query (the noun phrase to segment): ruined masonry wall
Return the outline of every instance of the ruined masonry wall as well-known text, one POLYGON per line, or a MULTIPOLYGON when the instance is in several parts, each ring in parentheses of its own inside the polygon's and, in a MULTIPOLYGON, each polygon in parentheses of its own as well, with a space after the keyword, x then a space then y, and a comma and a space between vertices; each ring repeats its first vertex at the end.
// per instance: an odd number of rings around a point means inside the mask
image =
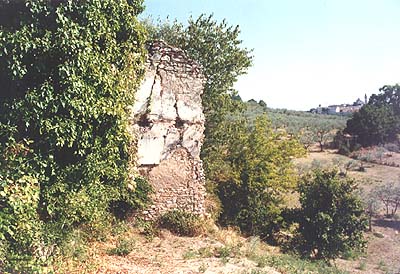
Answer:
POLYGON ((172 47, 160 41, 156 41, 148 45, 149 54, 145 76, 141 86, 136 95, 136 101, 132 109, 132 127, 138 136, 137 152, 139 172, 148 179, 155 191, 153 198, 153 205, 141 213, 150 219, 156 217, 165 212, 174 209, 180 209, 192 212, 196 214, 204 214, 205 183, 200 152, 204 137, 204 124, 205 120, 203 112, 201 97, 203 90, 204 80, 199 66, 194 62, 188 59, 183 51, 172 47))

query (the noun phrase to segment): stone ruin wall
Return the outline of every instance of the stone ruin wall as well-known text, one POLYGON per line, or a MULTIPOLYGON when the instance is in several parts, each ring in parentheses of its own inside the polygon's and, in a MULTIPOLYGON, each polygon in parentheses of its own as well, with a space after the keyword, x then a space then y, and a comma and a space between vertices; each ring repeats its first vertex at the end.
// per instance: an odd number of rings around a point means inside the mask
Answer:
POLYGON ((152 197, 153 205, 141 213, 145 218, 152 219, 167 211, 174 209, 180 209, 201 215, 205 213, 204 203, 205 197, 205 182, 200 152, 203 141, 204 124, 205 120, 203 112, 201 96, 203 91, 204 79, 198 64, 188 59, 183 51, 172 47, 160 41, 150 43, 148 47, 149 56, 146 64, 147 68, 143 82, 136 95, 136 101, 132 109, 132 126, 137 135, 137 161, 140 174, 148 179, 155 192, 152 197))

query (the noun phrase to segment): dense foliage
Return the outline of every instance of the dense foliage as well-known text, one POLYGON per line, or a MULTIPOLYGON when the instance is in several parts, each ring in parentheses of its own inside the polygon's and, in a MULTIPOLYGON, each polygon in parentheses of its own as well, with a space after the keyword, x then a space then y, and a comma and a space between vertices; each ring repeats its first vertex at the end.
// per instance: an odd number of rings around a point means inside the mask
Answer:
POLYGON ((109 218, 108 210, 122 205, 137 207, 145 202, 149 188, 144 180, 134 182, 128 179, 132 141, 127 133, 127 120, 126 107, 132 102, 135 90, 143 74, 144 50, 144 30, 136 18, 143 8, 142 1, 93 0, 85 1, 64 1, 24 0, 24 1, 0 1, 0 227, 0 267, 17 271, 29 271, 29 263, 34 259, 46 260, 48 255, 55 252, 53 244, 58 244, 64 234, 78 226, 90 233, 98 231, 103 221, 109 218))
POLYGON ((222 203, 223 209, 221 220, 223 224, 239 226, 243 232, 264 237, 270 237, 272 233, 280 228, 282 221, 281 212, 283 208, 283 199, 286 193, 295 187, 297 182, 297 177, 292 166, 292 158, 303 155, 304 151, 296 139, 289 139, 285 133, 274 131, 266 117, 258 117, 255 122, 254 127, 249 125, 245 120, 233 121, 226 125, 226 133, 231 138, 225 138, 225 153, 218 155, 213 153, 214 161, 221 167, 211 176, 217 180, 218 195, 222 203))
POLYGON ((201 218, 199 216, 192 213, 178 210, 172 210, 160 216, 159 220, 159 224, 161 228, 165 228, 178 235, 183 236, 197 236, 201 234, 203 229, 202 222, 201 218))
POLYGON ((366 220, 363 214, 363 208, 361 200, 355 193, 356 187, 354 180, 346 178, 341 178, 336 171, 318 170, 304 177, 302 182, 299 187, 301 207, 301 213, 299 230, 304 240, 304 247, 307 252, 314 252, 315 257, 327 259, 335 258, 347 251, 353 249, 362 249, 364 245, 363 234, 362 234, 366 227, 366 220))
POLYGON ((382 93, 372 95, 367 105, 363 106, 359 112, 354 114, 353 118, 348 121, 345 132, 355 136, 357 142, 363 146, 367 146, 399 141, 400 125, 400 85, 395 85, 393 86, 385 86, 379 90, 382 93))

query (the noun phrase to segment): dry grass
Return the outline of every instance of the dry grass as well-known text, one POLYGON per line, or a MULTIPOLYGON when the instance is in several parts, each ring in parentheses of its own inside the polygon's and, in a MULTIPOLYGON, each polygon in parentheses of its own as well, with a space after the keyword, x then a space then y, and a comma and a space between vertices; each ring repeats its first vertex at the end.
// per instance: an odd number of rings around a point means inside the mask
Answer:
POLYGON ((251 273, 251 270, 258 270, 253 273, 267 273, 278 274, 275 270, 266 266, 259 268, 252 258, 273 250, 256 238, 245 239, 234 228, 220 229, 214 227, 211 234, 194 237, 178 237, 166 230, 161 230, 159 236, 149 240, 144 237, 134 228, 123 234, 115 237, 111 237, 105 242, 98 242, 90 244, 88 260, 81 262, 77 262, 66 260, 56 269, 56 273, 147 273, 214 273, 251 273), (125 256, 114 256, 108 255, 107 251, 114 247, 120 237, 133 240, 134 244, 132 252, 125 256))
MULTIPOLYGON (((324 167, 337 167, 339 163, 344 164, 350 161, 354 161, 357 166, 348 172, 348 176, 352 177, 356 179, 360 182, 359 186, 367 191, 374 187, 384 184, 392 182, 396 182, 400 181, 400 168, 377 164, 358 161, 342 155, 337 154, 332 150, 327 151, 310 153, 307 158, 298 159, 295 164, 302 169, 309 169, 316 165, 320 165, 324 167), (366 170, 363 172, 357 171, 356 168, 362 165, 366 170)), ((393 157, 400 157, 400 154, 397 154, 393 157)))

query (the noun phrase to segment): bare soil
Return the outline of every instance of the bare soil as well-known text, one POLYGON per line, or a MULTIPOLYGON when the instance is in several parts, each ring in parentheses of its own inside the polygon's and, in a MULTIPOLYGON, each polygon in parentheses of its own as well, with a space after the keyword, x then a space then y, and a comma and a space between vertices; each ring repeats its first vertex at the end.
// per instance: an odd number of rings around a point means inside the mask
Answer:
POLYGON ((178 237, 165 230, 161 230, 160 235, 150 240, 145 238, 133 229, 129 233, 124 236, 134 241, 134 249, 126 256, 107 255, 107 250, 116 246, 116 239, 110 239, 103 243, 96 242, 91 246, 90 255, 90 263, 83 263, 82 266, 72 264, 63 266, 60 272, 75 273, 94 273, 109 274, 113 273, 126 274, 191 274, 204 273, 208 274, 215 273, 228 274, 232 273, 243 274, 251 273, 274 274, 280 274, 275 270, 267 266, 265 267, 257 267, 257 263, 249 259, 244 256, 250 252, 263 252, 274 253, 274 247, 270 247, 264 244, 260 244, 256 249, 249 244, 249 240, 240 236, 236 231, 230 230, 217 230, 213 235, 194 237, 178 237), (240 249, 240 252, 231 252, 228 257, 222 257, 218 254, 218 250, 225 247, 235 247, 240 249))

